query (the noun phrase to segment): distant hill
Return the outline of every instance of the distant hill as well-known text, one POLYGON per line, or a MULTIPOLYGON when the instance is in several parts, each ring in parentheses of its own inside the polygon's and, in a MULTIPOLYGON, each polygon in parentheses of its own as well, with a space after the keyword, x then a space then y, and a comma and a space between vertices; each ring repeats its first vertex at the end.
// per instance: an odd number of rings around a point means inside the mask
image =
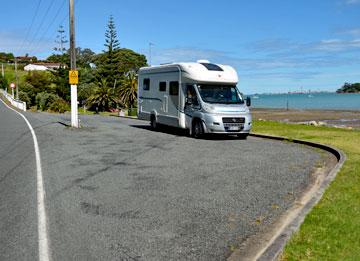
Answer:
POLYGON ((341 88, 336 91, 338 93, 360 93, 360 83, 352 83, 354 84, 349 83, 345 83, 341 88))

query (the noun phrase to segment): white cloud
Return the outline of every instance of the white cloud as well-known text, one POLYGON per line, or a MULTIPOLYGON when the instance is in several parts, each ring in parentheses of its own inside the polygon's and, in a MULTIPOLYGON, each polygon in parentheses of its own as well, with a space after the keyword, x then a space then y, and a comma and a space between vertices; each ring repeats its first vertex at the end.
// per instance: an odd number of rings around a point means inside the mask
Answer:
POLYGON ((360 37, 360 28, 353 28, 349 29, 338 31, 338 33, 348 35, 355 37, 360 37))
POLYGON ((333 52, 334 51, 345 51, 360 50, 360 39, 348 40, 331 39, 329 40, 323 40, 317 43, 314 43, 312 46, 313 49, 316 50, 333 52))

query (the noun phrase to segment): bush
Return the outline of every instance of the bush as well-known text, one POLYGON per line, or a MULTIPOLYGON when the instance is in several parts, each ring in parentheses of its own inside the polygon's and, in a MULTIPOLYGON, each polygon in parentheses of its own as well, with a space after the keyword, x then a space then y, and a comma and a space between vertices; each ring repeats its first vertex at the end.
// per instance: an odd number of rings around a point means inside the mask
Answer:
POLYGON ((36 104, 39 110, 45 111, 47 110, 49 111, 63 113, 66 111, 70 110, 70 107, 68 103, 60 97, 58 95, 50 93, 43 92, 36 95, 36 104))
POLYGON ((29 96, 26 92, 20 91, 19 92, 19 100, 24 101, 22 102, 26 102, 26 107, 29 108, 30 108, 31 104, 31 100, 29 96))
POLYGON ((37 92, 46 90, 50 85, 52 81, 50 73, 45 71, 30 71, 26 76, 26 82, 32 85, 37 92))
POLYGON ((1 76, 0 77, 0 88, 4 89, 8 86, 8 82, 7 82, 6 78, 5 78, 1 76))
POLYGON ((37 94, 35 99, 37 107, 41 110, 44 111, 49 109, 51 104, 55 101, 59 99, 61 99, 58 95, 44 92, 42 92, 37 94))
POLYGON ((69 105, 66 101, 59 97, 59 98, 52 102, 49 108, 50 111, 54 112, 63 113, 70 110, 70 106, 69 105))
POLYGON ((26 93, 30 100, 30 104, 32 105, 36 104, 36 99, 35 101, 36 96, 35 87, 28 83, 23 83, 25 84, 20 85, 19 90, 19 95, 21 92, 26 93))

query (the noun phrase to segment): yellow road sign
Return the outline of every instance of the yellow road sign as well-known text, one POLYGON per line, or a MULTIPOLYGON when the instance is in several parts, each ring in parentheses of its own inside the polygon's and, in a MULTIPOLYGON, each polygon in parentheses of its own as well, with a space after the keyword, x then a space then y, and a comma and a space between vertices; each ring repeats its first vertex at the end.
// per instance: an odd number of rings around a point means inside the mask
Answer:
POLYGON ((70 70, 69 73, 69 84, 74 85, 78 84, 79 80, 78 82, 78 71, 76 70, 70 70))

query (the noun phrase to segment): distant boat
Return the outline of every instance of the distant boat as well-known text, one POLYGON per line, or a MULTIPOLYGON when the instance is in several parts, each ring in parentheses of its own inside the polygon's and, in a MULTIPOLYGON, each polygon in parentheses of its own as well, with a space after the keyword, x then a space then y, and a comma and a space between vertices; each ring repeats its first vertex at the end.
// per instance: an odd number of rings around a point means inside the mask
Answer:
POLYGON ((253 96, 253 99, 259 99, 259 96, 253 96))
POLYGON ((310 94, 309 93, 308 98, 313 98, 314 96, 310 94))

